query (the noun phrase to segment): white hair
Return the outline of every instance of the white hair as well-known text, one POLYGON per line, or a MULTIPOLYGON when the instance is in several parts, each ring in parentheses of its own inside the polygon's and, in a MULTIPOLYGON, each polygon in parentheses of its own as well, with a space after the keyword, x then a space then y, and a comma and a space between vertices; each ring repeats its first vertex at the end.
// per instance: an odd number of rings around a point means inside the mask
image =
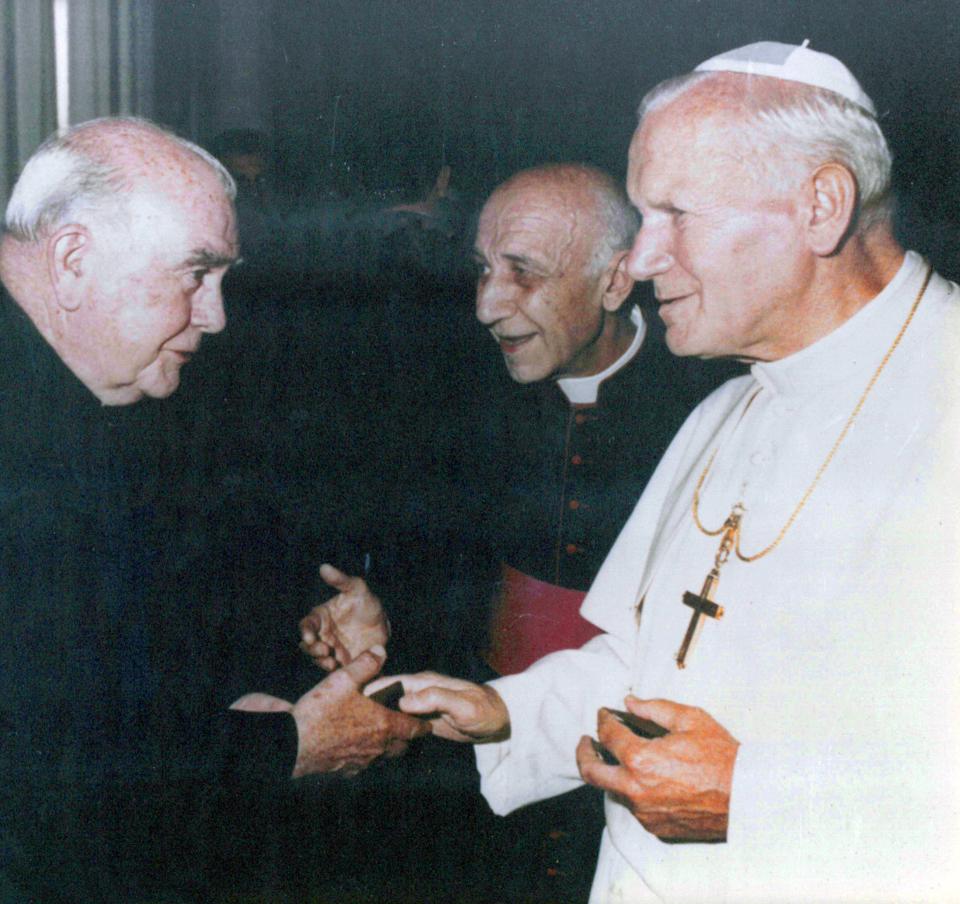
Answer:
POLYGON ((91 128, 126 124, 162 137, 199 158, 217 173, 228 199, 235 199, 236 187, 233 178, 222 164, 204 149, 148 121, 132 117, 118 117, 92 120, 78 125, 61 134, 49 137, 27 161, 14 188, 6 210, 5 227, 8 234, 22 241, 35 241, 41 236, 90 211, 120 211, 129 193, 130 179, 123 166, 113 161, 110 154, 92 150, 91 143, 78 138, 91 128))
POLYGON ((596 201, 596 213, 602 228, 597 240, 588 266, 590 274, 597 277, 604 271, 613 256, 619 251, 629 250, 633 244, 640 225, 639 216, 620 184, 606 173, 592 167, 582 166, 584 173, 589 176, 587 187, 596 201))
POLYGON ((711 72, 695 72, 660 83, 642 99, 638 112, 641 124, 646 115, 666 106, 703 81, 730 78, 749 79, 749 90, 742 91, 738 99, 742 105, 743 135, 745 141, 775 168, 778 161, 800 161, 813 166, 836 162, 851 172, 857 182, 859 225, 865 229, 882 222, 889 222, 892 216, 891 189, 892 156, 876 118, 857 104, 834 92, 814 86, 767 77, 711 72))

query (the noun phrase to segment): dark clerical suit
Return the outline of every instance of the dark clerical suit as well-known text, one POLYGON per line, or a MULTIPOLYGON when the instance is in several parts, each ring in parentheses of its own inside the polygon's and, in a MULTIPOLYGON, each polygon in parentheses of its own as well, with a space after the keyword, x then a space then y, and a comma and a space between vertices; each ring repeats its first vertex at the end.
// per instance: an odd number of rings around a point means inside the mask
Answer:
MULTIPOLYGON (((169 593, 166 606, 157 591, 182 539, 172 509, 168 454, 183 437, 166 435, 166 403, 105 408, 70 372, 0 286, 0 621, 3 625, 0 658, 0 901, 127 902, 161 892, 171 901, 209 899, 203 883, 214 882, 250 830, 238 821, 227 836, 223 812, 237 813, 259 793, 269 802, 286 786, 296 751, 296 730, 290 717, 239 715, 225 710, 232 698, 252 686, 234 687, 217 668, 217 638, 204 633, 203 611, 194 600, 169 593)), ((259 825, 269 820, 269 807, 258 814, 259 825)))

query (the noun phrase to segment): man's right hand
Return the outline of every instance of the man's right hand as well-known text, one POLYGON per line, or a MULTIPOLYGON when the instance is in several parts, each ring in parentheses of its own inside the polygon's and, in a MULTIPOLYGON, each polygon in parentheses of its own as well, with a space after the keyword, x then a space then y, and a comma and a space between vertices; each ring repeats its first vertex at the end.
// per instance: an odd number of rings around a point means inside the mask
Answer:
POLYGON ((395 681, 402 681, 405 693, 398 704, 402 712, 420 716, 429 716, 433 734, 452 741, 480 743, 506 740, 510 733, 510 717, 505 703, 495 689, 433 672, 423 672, 409 675, 395 675, 372 682, 364 690, 368 695, 395 681))
POLYGON ((300 647, 320 667, 328 671, 347 665, 364 651, 376 645, 385 645, 390 635, 389 622, 378 597, 371 592, 362 578, 345 574, 330 564, 320 566, 320 575, 327 584, 338 591, 337 595, 312 610, 299 624, 301 635, 300 647))
POLYGON ((298 737, 298 751, 293 773, 294 778, 317 773, 338 772, 345 775, 356 774, 379 758, 400 756, 410 741, 430 733, 429 723, 411 716, 385 708, 365 696, 361 688, 378 674, 387 655, 381 646, 361 654, 348 666, 328 676, 294 703, 262 693, 247 694, 233 703, 231 709, 249 712, 287 712, 295 719, 298 737))

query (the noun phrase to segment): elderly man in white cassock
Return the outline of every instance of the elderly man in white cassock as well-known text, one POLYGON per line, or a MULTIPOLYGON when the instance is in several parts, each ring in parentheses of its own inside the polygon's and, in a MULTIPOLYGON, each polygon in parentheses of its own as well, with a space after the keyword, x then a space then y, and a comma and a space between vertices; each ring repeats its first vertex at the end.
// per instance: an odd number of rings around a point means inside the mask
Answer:
POLYGON ((960 661, 958 537, 958 365, 960 358, 960 293, 919 255, 897 246, 891 227, 890 156, 871 101, 839 60, 803 47, 762 42, 712 58, 690 74, 660 85, 644 99, 629 156, 628 191, 644 221, 628 262, 633 277, 653 281, 671 350, 680 355, 729 356, 752 362, 751 372, 724 385, 693 412, 674 440, 588 594, 581 613, 606 632, 578 650, 552 653, 523 672, 481 687, 431 673, 404 677, 403 711, 432 715, 434 733, 475 743, 483 793, 501 814, 586 781, 607 790, 607 819, 591 901, 953 901, 960 892, 960 781, 956 764, 960 661), (658 723, 666 732, 631 730, 631 716, 658 723))

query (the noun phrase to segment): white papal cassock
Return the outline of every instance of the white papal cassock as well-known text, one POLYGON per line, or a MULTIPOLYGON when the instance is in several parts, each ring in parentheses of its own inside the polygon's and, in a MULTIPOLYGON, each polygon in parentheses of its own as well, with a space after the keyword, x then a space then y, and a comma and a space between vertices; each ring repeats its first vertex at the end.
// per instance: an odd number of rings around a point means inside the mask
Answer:
POLYGON ((732 557, 723 569, 715 599, 726 608, 722 621, 706 619, 684 671, 674 661, 692 611, 681 602, 684 591, 699 592, 717 550, 718 538, 703 535, 690 515, 694 488, 713 450, 719 450, 701 493, 700 518, 707 528, 719 528, 738 500, 745 506, 741 543, 747 557, 771 543, 793 512, 905 321, 926 273, 926 262, 909 252, 900 271, 880 295, 834 332, 788 359, 754 365, 750 375, 728 382, 697 408, 676 437, 596 579, 581 612, 606 632, 579 650, 548 655, 522 674, 493 682, 511 710, 511 740, 476 748, 483 793, 500 814, 579 785, 574 751, 581 734, 595 734, 598 706, 622 707, 626 693, 703 707, 741 742, 734 773, 728 839, 724 844, 665 844, 644 830, 625 807, 607 798, 607 821, 591 901, 870 901, 959 900, 960 822, 960 624, 958 397, 960 386, 960 290, 934 274, 906 332, 829 467, 778 548, 750 564, 732 557))

